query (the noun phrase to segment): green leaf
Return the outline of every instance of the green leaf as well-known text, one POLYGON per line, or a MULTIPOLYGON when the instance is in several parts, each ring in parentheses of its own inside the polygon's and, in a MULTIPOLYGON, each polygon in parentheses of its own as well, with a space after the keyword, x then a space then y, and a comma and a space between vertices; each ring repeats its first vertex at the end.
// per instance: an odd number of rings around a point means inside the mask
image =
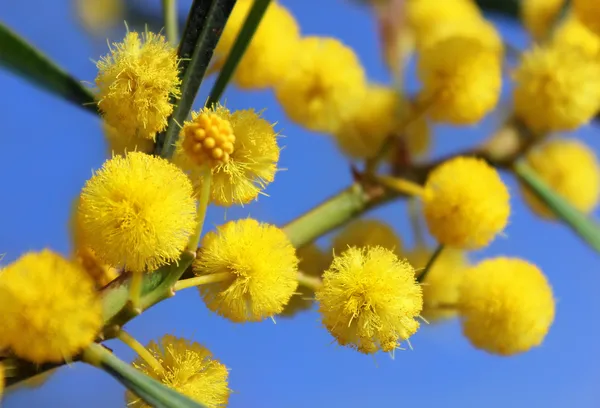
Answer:
POLYGON ((528 166, 524 161, 514 164, 513 169, 522 182, 542 201, 547 205, 550 210, 593 248, 600 253, 600 225, 590 217, 587 216, 575 208, 563 198, 559 196, 543 181, 539 177, 532 168, 528 166))
POLYGON ((174 146, 179 134, 180 128, 190 113, 195 98, 226 22, 237 0, 194 0, 179 47, 178 57, 182 60, 180 66, 182 75, 181 97, 175 104, 175 109, 168 122, 167 131, 157 136, 157 141, 154 152, 168 159, 173 154, 174 146))
POLYGON ((148 376, 121 360, 101 345, 94 343, 84 352, 84 360, 102 369, 150 405, 157 408, 205 408, 205 406, 196 402, 148 376))
POLYGON ((220 72, 210 94, 205 106, 209 107, 218 102, 245 52, 263 17, 271 1, 272 0, 255 0, 255 1, 247 16, 245 21, 220 72))
POLYGON ((38 86, 77 105, 94 113, 98 113, 93 93, 78 81, 56 65, 47 57, 0 22, 0 65, 38 86))

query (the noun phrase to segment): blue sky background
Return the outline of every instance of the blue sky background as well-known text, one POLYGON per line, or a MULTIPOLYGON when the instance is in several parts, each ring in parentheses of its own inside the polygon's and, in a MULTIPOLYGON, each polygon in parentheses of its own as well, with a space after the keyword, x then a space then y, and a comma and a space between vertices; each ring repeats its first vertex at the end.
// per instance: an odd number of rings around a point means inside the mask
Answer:
MULTIPOLYGON (((598 257, 563 226, 539 220, 523 205, 512 177, 504 177, 514 194, 512 218, 505 237, 497 240, 487 249, 473 255, 474 259, 497 255, 519 256, 538 264, 550 278, 559 304, 555 322, 543 346, 517 357, 501 358, 473 349, 462 336, 457 321, 422 328, 411 340, 415 350, 398 352, 394 361, 385 353, 371 357, 334 345, 314 310, 290 319, 278 318, 276 326, 269 320, 261 323, 234 325, 207 310, 195 290, 184 291, 127 325, 127 329, 145 343, 168 332, 204 343, 230 370, 230 386, 234 391, 229 406, 233 408, 420 407, 600 407, 600 374, 597 319, 600 309, 598 257)), ((6 71, 0 71, 0 176, 0 253, 7 253, 3 262, 10 262, 26 251, 48 247, 68 255, 69 250, 68 223, 71 202, 93 170, 99 168, 107 155, 98 118, 37 89, 6 71)), ((225 212, 217 207, 209 210, 208 225, 212 227, 224 221, 250 215, 268 223, 283 224, 349 184, 349 164, 328 136, 308 132, 286 119, 271 92, 241 92, 231 87, 226 94, 229 108, 267 108, 265 115, 286 136, 280 166, 286 168, 257 203, 225 212)), ((69 0, 0 1, 0 21, 17 31, 78 78, 92 82, 96 73, 93 61, 108 50, 104 40, 90 37, 75 21, 69 0)), ((281 0, 296 16, 304 33, 339 37, 357 51, 372 81, 389 82, 380 58, 374 19, 366 10, 342 0, 317 1, 281 0)), ((81 364, 59 370, 41 389, 15 391, 4 399, 4 407, 102 408, 124 406, 124 388, 106 374, 81 364)), ((497 119, 489 118, 481 125, 466 129, 436 128, 434 155, 475 144, 497 119)), ((387 221, 410 243, 410 235, 404 206, 393 204, 371 214, 387 221)), ((505 21, 498 25, 513 44, 525 45, 525 35, 505 21)), ((578 135, 599 150, 598 129, 589 127, 578 135)), ((113 340, 107 344, 129 362, 133 353, 113 340)), ((205 100, 209 87, 203 87, 199 100, 205 100)), ((181 0, 183 10, 191 2, 181 0)), ((160 2, 148 1, 152 8, 160 2)), ((121 32, 110 40, 120 40, 121 32)))

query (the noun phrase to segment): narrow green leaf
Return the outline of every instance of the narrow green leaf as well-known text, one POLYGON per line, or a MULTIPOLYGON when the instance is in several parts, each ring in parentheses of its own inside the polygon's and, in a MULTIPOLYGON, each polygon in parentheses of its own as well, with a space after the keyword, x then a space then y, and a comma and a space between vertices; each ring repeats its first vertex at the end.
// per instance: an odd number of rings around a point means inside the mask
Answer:
POLYGON ((600 253, 600 225, 593 219, 587 216, 575 208, 563 198, 559 196, 542 180, 538 176, 532 168, 528 166, 524 161, 516 163, 513 167, 514 171, 520 179, 540 200, 544 202, 553 213, 564 222, 594 249, 600 253))
POLYGON ((181 68, 182 76, 181 97, 176 103, 174 111, 169 120, 166 132, 157 136, 157 141, 154 152, 168 159, 173 153, 174 146, 179 134, 180 127, 189 115, 194 101, 217 43, 224 28, 226 22, 237 0, 194 0, 180 44, 178 55, 182 59, 181 68))
POLYGON ((84 354, 84 359, 89 362, 95 360, 95 365, 102 369, 150 405, 157 408, 205 408, 205 406, 196 402, 168 387, 138 370, 121 360, 102 346, 94 343, 89 348, 84 354))
POLYGON ((78 81, 56 65, 46 56, 0 22, 0 65, 36 85, 81 107, 94 113, 98 113, 93 93, 78 81))
POLYGON ((259 25, 271 1, 272 0, 255 0, 255 1, 247 16, 245 21, 227 58, 225 63, 220 71, 216 81, 212 89, 205 106, 209 107, 218 102, 237 67, 259 25))

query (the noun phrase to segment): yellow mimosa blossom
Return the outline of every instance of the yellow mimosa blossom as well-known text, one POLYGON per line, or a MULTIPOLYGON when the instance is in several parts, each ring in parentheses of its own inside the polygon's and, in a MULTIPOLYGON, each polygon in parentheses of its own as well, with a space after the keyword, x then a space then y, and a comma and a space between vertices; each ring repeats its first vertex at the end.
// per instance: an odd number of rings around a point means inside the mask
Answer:
POLYGON ((118 23, 124 21, 124 0, 74 0, 77 15, 83 26, 94 35, 99 35, 103 34, 109 29, 118 23))
MULTIPOLYGON (((421 316, 430 322, 456 317, 457 313, 456 307, 459 297, 459 290, 465 270, 468 266, 468 261, 464 251, 450 247, 445 247, 437 258, 425 277, 422 283, 423 297, 423 309, 421 316)), ((422 273, 432 255, 434 250, 421 246, 406 254, 408 259, 414 267, 418 276, 422 273)))
POLYGON ((167 125, 167 119, 174 109, 169 99, 180 95, 179 85, 177 51, 163 36, 148 32, 141 36, 136 32, 128 32, 122 43, 114 43, 110 53, 97 62, 99 72, 96 79, 98 106, 107 124, 115 128, 121 137, 135 137, 154 139, 157 132, 164 130, 167 125))
POLYGON ((195 115, 192 121, 186 122, 181 132, 181 146, 186 156, 190 159, 198 166, 203 166, 216 167, 229 162, 231 153, 233 153, 236 139, 231 124, 227 118, 209 109, 204 110, 195 115))
POLYGON ((554 32, 552 43, 558 47, 566 47, 579 48, 586 55, 593 58, 600 52, 600 37, 591 31, 573 15, 569 15, 562 24, 560 24, 554 32))
POLYGON ((399 343, 407 339, 419 329, 419 323, 416 319, 422 309, 422 291, 415 279, 415 271, 407 261, 401 260, 389 250, 381 247, 373 247, 361 248, 351 247, 340 255, 335 257, 331 266, 324 274, 323 286, 315 293, 324 324, 340 345, 352 347, 363 353, 370 354, 379 351, 392 351, 399 347, 399 343))
POLYGON ((427 36, 433 30, 437 27, 447 22, 475 21, 482 18, 481 13, 475 3, 470 0, 406 0, 406 16, 407 22, 411 29, 416 33, 417 39, 427 36))
MULTIPOLYGON (((593 150, 588 146, 578 140, 568 139, 555 139, 528 153, 526 161, 543 181, 553 190, 577 209, 585 213, 591 213, 597 205, 600 198, 600 164, 593 150)), ((523 192, 525 200, 536 214, 546 218, 555 218, 551 210, 534 195, 535 194, 523 186, 523 192)))
MULTIPOLYGON (((312 277, 321 277, 324 272, 329 266, 331 262, 331 257, 323 252, 317 245, 313 243, 297 250, 297 256, 299 260, 298 268, 303 273, 312 277)), ((301 311, 309 309, 312 306, 314 298, 314 291, 303 285, 299 285, 295 293, 290 299, 281 314, 283 316, 292 316, 301 311)))
POLYGON ((367 89, 361 108, 345 121, 340 126, 334 135, 339 147, 344 153, 353 158, 373 158, 380 150, 386 138, 391 137, 399 129, 401 114, 400 95, 392 88, 371 84, 367 89))
POLYGON ((0 314, 2 318, 0 325, 0 349, 9 348, 17 356, 37 364, 66 361, 71 359, 94 340, 102 325, 102 306, 93 281, 85 271, 78 265, 49 250, 38 252, 29 252, 0 271, 0 314))
POLYGON ((479 121, 488 113, 495 108, 500 96, 502 79, 502 68, 501 59, 496 51, 486 46, 477 39, 465 37, 452 37, 438 42, 424 50, 420 55, 418 63, 418 74, 422 84, 422 88, 419 94, 419 105, 426 107, 429 115, 433 120, 458 125, 466 125, 473 124, 479 121))
POLYGON ((403 246, 402 241, 390 225, 379 220, 373 219, 359 219, 352 222, 333 238, 332 243, 333 251, 337 256, 345 251, 350 247, 356 247, 360 248, 370 246, 372 247, 379 246, 389 250, 397 256, 401 256, 403 246))
POLYGON ((154 147, 154 140, 145 138, 135 135, 122 135, 113 127, 107 124, 103 124, 104 135, 107 143, 108 151, 108 156, 111 157, 115 155, 126 155, 127 152, 138 151, 151 154, 154 147))
POLYGON ((501 58, 504 49, 503 40, 494 25, 490 22, 482 18, 475 19, 461 20, 444 22, 432 27, 431 30, 422 33, 418 40, 417 46, 419 50, 423 51, 441 41, 454 37, 458 37, 476 40, 480 42, 483 46, 493 51, 501 58))
POLYGON ((471 249, 478 249, 487 245, 506 227, 510 213, 509 192, 496 170, 481 159, 466 157, 458 157, 447 161, 436 168, 430 173, 425 186, 426 190, 423 199, 424 204, 423 208, 426 221, 430 232, 440 243, 460 248, 471 249))
MULTIPOLYGON (((158 343, 153 341, 147 345, 147 349, 160 364, 162 371, 158 371, 151 367, 141 358, 136 359, 132 364, 145 374, 161 382, 171 388, 208 408, 214 408, 223 407, 227 404, 231 391, 228 386, 228 371, 226 366, 215 359, 210 351, 200 344, 170 335, 164 335, 158 343)), ((127 406, 135 408, 151 408, 151 406, 131 392, 126 392, 127 406)))
POLYGON ((0 401, 1 401, 4 390, 4 385, 5 381, 4 374, 4 367, 2 363, 0 361, 0 401))
MULTIPOLYGON (((271 2, 236 70, 233 78, 235 83, 242 88, 251 89, 257 89, 275 86, 280 80, 283 73, 287 72, 294 55, 300 36, 300 30, 297 22, 288 10, 278 2, 271 2)), ((220 40, 215 51, 215 65, 220 68, 226 59, 245 20, 253 1, 247 0, 239 0, 228 20, 220 40)))
POLYGON ((486 260, 468 269, 465 273, 461 287, 459 303, 464 334, 475 347, 492 353, 506 356, 524 352, 542 343, 554 319, 555 303, 550 285, 541 271, 534 265, 523 260, 515 258, 498 257, 486 260))
POLYGON ((331 133, 335 132, 343 122, 349 120, 362 105, 367 88, 364 69, 354 51, 336 39, 327 37, 305 37, 296 45, 295 56, 281 83, 276 86, 275 91, 277 99, 291 120, 313 131, 331 133))
POLYGON ((203 237, 198 256, 193 265, 196 274, 202 276, 223 273, 229 274, 228 278, 219 282, 203 285, 198 288, 209 309, 235 322, 259 321, 280 313, 296 290, 298 284, 297 280, 298 262, 294 248, 282 230, 272 225, 260 223, 252 218, 229 222, 219 227, 217 231, 208 233, 203 237))
POLYGON ((565 0, 522 0, 520 3, 520 10, 521 18, 525 27, 533 37, 534 39, 541 40, 547 35, 557 21, 563 6, 564 6, 565 0))
POLYGON ((104 263, 114 266, 123 266, 127 271, 138 272, 151 271, 179 257, 195 227, 196 221, 196 202, 193 196, 192 184, 182 171, 164 159, 138 152, 131 152, 124 157, 117 156, 105 162, 102 168, 95 173, 82 189, 79 206, 79 216, 82 231, 89 246, 104 263))
POLYGON ((597 112, 600 107, 600 63, 594 58, 587 56, 578 48, 554 46, 543 48, 537 47, 530 50, 522 56, 521 63, 514 73, 515 86, 513 95, 516 115, 533 131, 539 134, 556 131, 570 131, 588 123, 597 112))
POLYGON ((600 3, 596 0, 573 0, 572 4, 575 14, 581 21, 585 26, 597 35, 600 35, 600 3))
POLYGON ((192 115, 193 120, 184 124, 183 135, 178 140, 174 159, 175 163, 188 172, 196 190, 201 188, 203 181, 202 175, 203 169, 202 158, 207 151, 205 146, 208 138, 202 139, 202 152, 193 153, 193 144, 200 145, 196 142, 186 142, 190 136, 194 138, 197 130, 202 126, 199 122, 207 115, 212 118, 218 118, 223 129, 219 131, 218 137, 211 137, 215 142, 211 155, 217 150, 217 139, 219 139, 221 158, 229 151, 227 161, 219 160, 211 162, 212 168, 211 201, 217 205, 226 206, 248 203, 256 199, 263 189, 274 180, 280 153, 280 149, 277 143, 277 134, 272 125, 253 110, 243 110, 232 112, 222 106, 218 106, 213 109, 205 109, 192 115))

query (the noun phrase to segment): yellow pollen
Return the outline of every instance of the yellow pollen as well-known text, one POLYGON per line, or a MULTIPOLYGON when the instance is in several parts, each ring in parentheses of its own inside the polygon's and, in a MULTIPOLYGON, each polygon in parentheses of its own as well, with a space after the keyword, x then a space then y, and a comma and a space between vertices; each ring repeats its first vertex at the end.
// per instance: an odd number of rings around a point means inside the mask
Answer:
POLYGON ((236 139, 230 122, 213 113, 208 113, 204 112, 197 116, 194 121, 186 124, 183 129, 184 138, 183 143, 183 147, 186 153, 199 165, 209 164, 212 166, 227 163, 234 150, 234 144, 236 139))

